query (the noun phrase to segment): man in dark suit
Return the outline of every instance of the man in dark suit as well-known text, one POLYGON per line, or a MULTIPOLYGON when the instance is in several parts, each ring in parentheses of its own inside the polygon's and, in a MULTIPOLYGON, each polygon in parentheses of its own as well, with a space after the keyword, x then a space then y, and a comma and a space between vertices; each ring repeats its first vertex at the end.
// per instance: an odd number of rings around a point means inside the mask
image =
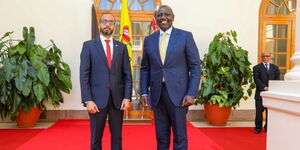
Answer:
POLYGON ((151 99, 151 105, 154 112, 157 144, 157 150, 169 150, 170 142, 170 130, 173 129, 174 150, 187 150, 187 143, 186 114, 190 105, 194 104, 195 97, 197 96, 199 86, 201 69, 198 49, 191 33, 172 27, 174 16, 172 9, 168 6, 162 5, 155 14, 155 16, 157 23, 160 28, 160 31, 156 32, 145 38, 144 43, 143 56, 141 66, 141 93, 142 95, 141 102, 145 107, 148 102, 148 94, 150 93, 151 99), (150 86, 150 92, 148 90, 150 86))
POLYGON ((90 119, 91 141, 90 150, 102 150, 102 138, 107 116, 108 114, 109 125, 111 133, 111 150, 122 150, 122 133, 123 111, 129 108, 132 94, 132 81, 131 70, 126 45, 112 38, 112 34, 115 28, 114 17, 110 14, 103 14, 100 19, 100 26, 99 24, 101 35, 97 39, 84 42, 81 54, 80 73, 80 80, 82 101, 86 106, 90 119))
POLYGON ((264 128, 266 132, 267 130, 267 123, 268 113, 267 108, 263 107, 262 98, 260 95, 261 91, 268 91, 269 89, 268 84, 270 79, 271 80, 279 80, 280 78, 280 72, 278 66, 277 66, 273 64, 269 63, 270 57, 271 57, 270 52, 266 51, 262 53, 262 63, 259 64, 253 67, 253 75, 254 81, 256 85, 255 100, 256 113, 255 120, 255 127, 254 132, 257 134, 261 132, 262 130, 262 124, 263 120, 262 117, 262 113, 265 109, 266 111, 266 122, 264 128))

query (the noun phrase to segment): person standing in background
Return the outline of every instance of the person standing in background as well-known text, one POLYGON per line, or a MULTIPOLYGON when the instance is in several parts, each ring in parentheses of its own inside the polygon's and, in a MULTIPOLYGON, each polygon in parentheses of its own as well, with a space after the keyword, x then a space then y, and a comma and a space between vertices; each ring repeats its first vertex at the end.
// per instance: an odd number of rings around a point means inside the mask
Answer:
POLYGON ((271 57, 270 52, 266 51, 265 51, 261 53, 262 63, 258 64, 257 65, 253 67, 253 76, 255 84, 256 84, 255 101, 256 114, 255 119, 255 126, 254 133, 259 134, 262 130, 262 124, 263 120, 262 113, 265 109, 266 111, 266 122, 264 126, 265 132, 267 131, 268 111, 263 105, 262 98, 259 94, 263 91, 268 91, 269 89, 269 80, 279 80, 280 78, 280 72, 278 66, 275 65, 270 63, 269 61, 271 57))

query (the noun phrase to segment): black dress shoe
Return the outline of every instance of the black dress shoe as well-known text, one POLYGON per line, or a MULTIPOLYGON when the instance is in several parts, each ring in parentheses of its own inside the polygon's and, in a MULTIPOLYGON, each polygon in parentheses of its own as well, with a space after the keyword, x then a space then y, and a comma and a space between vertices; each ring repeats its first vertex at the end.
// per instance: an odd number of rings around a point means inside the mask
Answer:
POLYGON ((261 129, 255 129, 254 132, 255 134, 259 134, 261 131, 261 129))

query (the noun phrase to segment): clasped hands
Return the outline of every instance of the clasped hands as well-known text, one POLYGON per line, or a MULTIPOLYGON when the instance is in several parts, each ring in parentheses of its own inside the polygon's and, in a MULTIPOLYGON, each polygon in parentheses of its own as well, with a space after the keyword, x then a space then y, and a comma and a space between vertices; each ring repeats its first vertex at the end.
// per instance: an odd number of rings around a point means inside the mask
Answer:
MULTIPOLYGON (((193 96, 186 95, 183 99, 182 103, 182 107, 187 106, 193 105, 195 102, 195 100, 193 96)), ((143 107, 145 107, 149 106, 148 101, 148 96, 142 96, 140 102, 141 103, 143 107)))
MULTIPOLYGON (((92 114, 96 114, 94 113, 100 112, 100 111, 97 106, 93 101, 88 101, 86 104, 86 108, 87 112, 91 113, 92 114)), ((130 107, 130 100, 128 99, 123 99, 122 102, 120 110, 128 110, 130 107)))

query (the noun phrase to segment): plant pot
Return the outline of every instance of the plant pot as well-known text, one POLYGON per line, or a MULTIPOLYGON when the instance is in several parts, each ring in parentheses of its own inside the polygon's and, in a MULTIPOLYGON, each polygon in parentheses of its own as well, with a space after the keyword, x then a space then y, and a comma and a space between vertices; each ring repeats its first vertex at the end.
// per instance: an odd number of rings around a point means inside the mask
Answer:
POLYGON ((230 115, 232 109, 230 108, 232 107, 219 107, 219 105, 217 104, 212 104, 212 105, 209 103, 205 103, 204 105, 204 109, 206 117, 209 123, 214 126, 225 126, 230 115))
POLYGON ((39 118, 41 114, 41 108, 39 108, 31 107, 29 112, 27 113, 24 112, 22 108, 19 112, 19 114, 16 119, 17 125, 20 128, 27 128, 34 127, 39 119, 39 118))

